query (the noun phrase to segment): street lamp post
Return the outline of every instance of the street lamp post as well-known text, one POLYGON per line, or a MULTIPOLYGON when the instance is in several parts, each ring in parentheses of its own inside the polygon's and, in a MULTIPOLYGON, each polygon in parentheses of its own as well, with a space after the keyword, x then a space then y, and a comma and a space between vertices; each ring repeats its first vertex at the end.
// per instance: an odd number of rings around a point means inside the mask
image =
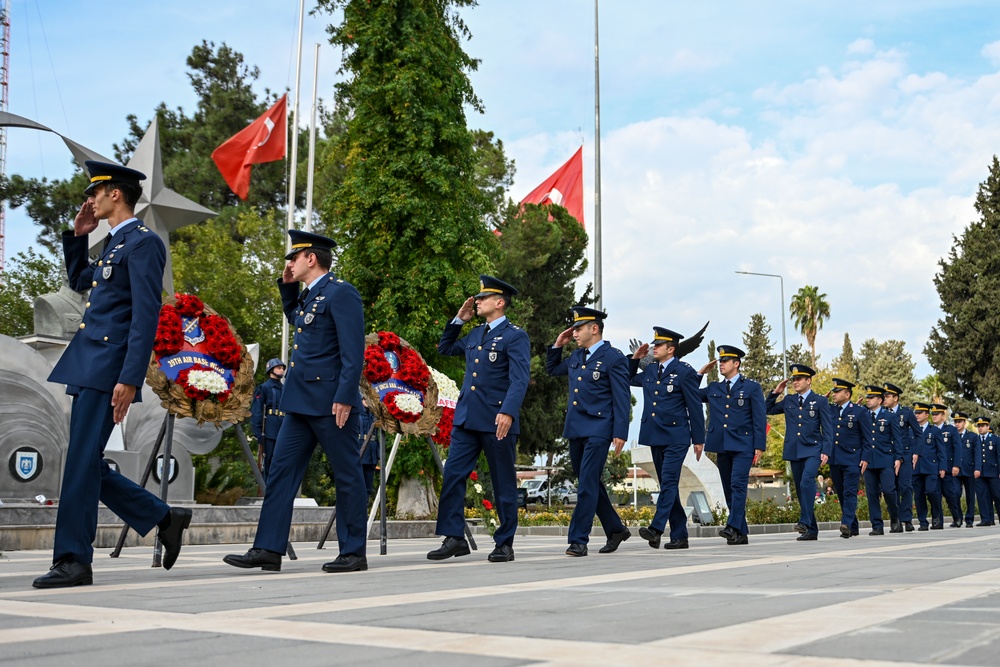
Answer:
POLYGON ((761 273, 745 271, 734 271, 738 274, 761 276, 778 278, 780 282, 781 304, 782 355, 783 359, 784 377, 788 378, 787 346, 786 342, 785 305, 783 283, 783 276, 776 274, 761 273))

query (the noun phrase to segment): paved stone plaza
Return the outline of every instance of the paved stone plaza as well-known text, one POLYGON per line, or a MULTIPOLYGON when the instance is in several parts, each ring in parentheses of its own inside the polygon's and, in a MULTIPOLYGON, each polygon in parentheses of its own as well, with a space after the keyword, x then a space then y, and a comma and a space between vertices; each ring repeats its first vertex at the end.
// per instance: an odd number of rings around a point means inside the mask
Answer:
POLYGON ((98 550, 94 586, 61 590, 33 590, 30 581, 47 569, 50 551, 7 552, 0 561, 0 664, 11 666, 223 664, 320 666, 339 665, 565 665, 828 666, 940 664, 996 666, 1000 663, 1000 528, 961 529, 846 539, 824 530, 817 542, 795 543, 794 534, 752 536, 748 547, 727 547, 721 538, 692 539, 689 551, 654 551, 635 535, 615 555, 596 554, 578 560, 564 555, 565 537, 518 537, 515 563, 488 564, 486 538, 471 556, 434 564, 423 557, 439 540, 391 540, 388 556, 370 555, 368 572, 338 575, 321 573, 320 566, 335 557, 335 550, 316 551, 314 543, 295 544, 300 560, 285 562, 281 573, 236 570, 220 562, 225 554, 242 552, 246 545, 186 546, 174 570, 150 569, 151 548, 128 548, 117 561, 98 550))

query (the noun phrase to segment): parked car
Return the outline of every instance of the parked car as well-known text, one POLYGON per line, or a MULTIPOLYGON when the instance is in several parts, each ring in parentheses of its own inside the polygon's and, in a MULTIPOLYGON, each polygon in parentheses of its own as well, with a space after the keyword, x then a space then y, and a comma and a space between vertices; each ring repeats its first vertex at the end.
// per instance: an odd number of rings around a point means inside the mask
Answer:
POLYGON ((523 481, 520 488, 527 490, 526 502, 530 504, 538 502, 547 503, 549 490, 548 479, 545 477, 537 477, 532 479, 528 479, 523 481))
POLYGON ((552 498, 553 502, 557 501, 563 504, 576 504, 578 496, 576 488, 571 485, 565 485, 557 488, 552 491, 552 498))

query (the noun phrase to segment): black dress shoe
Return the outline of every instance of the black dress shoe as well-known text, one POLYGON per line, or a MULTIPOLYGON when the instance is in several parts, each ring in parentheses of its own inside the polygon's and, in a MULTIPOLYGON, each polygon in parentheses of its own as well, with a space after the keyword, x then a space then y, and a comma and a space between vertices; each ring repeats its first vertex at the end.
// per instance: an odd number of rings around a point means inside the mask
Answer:
POLYGON ((965 523, 965 527, 969 528, 973 528, 974 526, 973 522, 968 520, 965 523))
POLYGON ((621 531, 614 532, 609 536, 605 545, 599 549, 599 553, 611 553, 617 550, 620 544, 631 537, 631 533, 627 528, 621 531))
POLYGON ((980 522, 975 525, 978 527, 982 527, 991 526, 995 525, 995 522, 980 522))
POLYGON ((920 525, 917 530, 920 532, 925 532, 929 530, 929 527, 925 525, 920 525))
POLYGON ((944 526, 940 523, 935 523, 930 526, 931 531, 932 530, 943 530, 944 526))
POLYGON ((851 536, 851 530, 849 526, 842 524, 840 526, 840 535, 842 538, 849 539, 851 536))
POLYGON ((566 555, 577 557, 582 557, 588 555, 588 550, 587 545, 575 543, 570 545, 565 551, 566 555))
POLYGON ((452 557, 457 557, 471 554, 468 542, 464 538, 446 537, 439 548, 428 553, 427 558, 431 560, 443 560, 452 557))
POLYGON ((61 561, 52 565, 48 573, 37 578, 33 582, 33 588, 59 588, 93 584, 92 566, 81 564, 71 561, 61 561))
POLYGON ((800 534, 805 534, 809 532, 809 529, 807 525, 801 522, 797 522, 795 526, 795 530, 800 534))
POLYGON ((680 539, 672 540, 664 545, 664 549, 670 550, 685 549, 689 549, 688 538, 681 538, 680 539))
POLYGON ((224 562, 235 567, 247 569, 260 567, 264 571, 280 571, 281 567, 282 555, 271 551, 257 548, 251 548, 245 555, 228 555, 223 558, 224 562))
POLYGON ((961 527, 962 525, 961 523, 957 521, 953 521, 950 525, 950 527, 955 528, 961 527))
POLYGON ((904 532, 902 524, 898 522, 892 522, 891 524, 890 533, 902 533, 904 532))
POLYGON ((852 529, 850 534, 853 538, 853 536, 858 536, 860 535, 859 530, 855 529, 852 529))
POLYGON ((731 526, 728 525, 723 528, 719 530, 718 535, 729 540, 733 539, 738 532, 731 526))
POLYGON ((884 535, 884 531, 883 528, 873 528, 869 533, 870 536, 883 535, 884 535))
POLYGON ((662 532, 648 527, 641 527, 639 530, 640 537, 648 542, 650 547, 657 549, 660 547, 662 532))
POLYGON ((734 536, 731 538, 727 539, 727 545, 744 545, 748 544, 748 536, 739 532, 740 531, 733 530, 734 536))
POLYGON ((488 557, 488 561, 496 563, 499 562, 509 562, 515 560, 514 551, 510 545, 503 544, 495 546, 495 548, 488 557))
POLYGON ((322 571, 330 573, 334 573, 358 571, 366 571, 368 566, 366 557, 352 554, 340 554, 334 561, 326 563, 322 567, 322 571))
POLYGON ((911 522, 903 522, 903 526, 906 532, 913 532, 914 528, 911 522))
POLYGON ((818 539, 816 534, 809 533, 805 533, 796 538, 796 541, 815 541, 818 539))
POLYGON ((181 549, 183 533, 189 526, 192 518, 192 510, 188 508, 179 508, 171 507, 168 512, 169 522, 167 527, 158 529, 157 536, 163 547, 162 567, 167 570, 172 568, 178 557, 181 549))

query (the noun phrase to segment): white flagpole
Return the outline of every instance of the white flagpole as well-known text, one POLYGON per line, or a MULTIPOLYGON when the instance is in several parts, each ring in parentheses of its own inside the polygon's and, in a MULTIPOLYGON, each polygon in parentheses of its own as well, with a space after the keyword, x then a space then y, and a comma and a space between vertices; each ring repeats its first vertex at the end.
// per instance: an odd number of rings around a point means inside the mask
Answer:
MULTIPOLYGON (((298 107, 300 87, 300 75, 302 55, 302 45, 305 8, 305 0, 300 0, 300 6, 297 47, 297 54, 294 96, 293 117, 291 128, 291 150, 289 184, 287 204, 286 232, 293 227, 295 204, 297 156, 298 150, 297 139, 298 117, 298 107)), ((288 349, 289 326, 287 318, 282 317, 282 361, 287 365, 289 355, 288 349)), ((290 237, 286 234, 286 255, 291 249, 290 237)))
POLYGON ((311 114, 308 154, 307 185, 305 220, 305 231, 311 231, 312 227, 313 201, 315 154, 318 96, 318 72, 319 66, 320 44, 315 43, 315 56, 311 114))
POLYGON ((598 0, 595 0, 595 213, 593 234, 594 242, 594 289, 596 297, 595 307, 599 310, 603 310, 602 263, 601 214, 601 161, 600 142, 601 138, 600 125, 600 90, 598 0))

